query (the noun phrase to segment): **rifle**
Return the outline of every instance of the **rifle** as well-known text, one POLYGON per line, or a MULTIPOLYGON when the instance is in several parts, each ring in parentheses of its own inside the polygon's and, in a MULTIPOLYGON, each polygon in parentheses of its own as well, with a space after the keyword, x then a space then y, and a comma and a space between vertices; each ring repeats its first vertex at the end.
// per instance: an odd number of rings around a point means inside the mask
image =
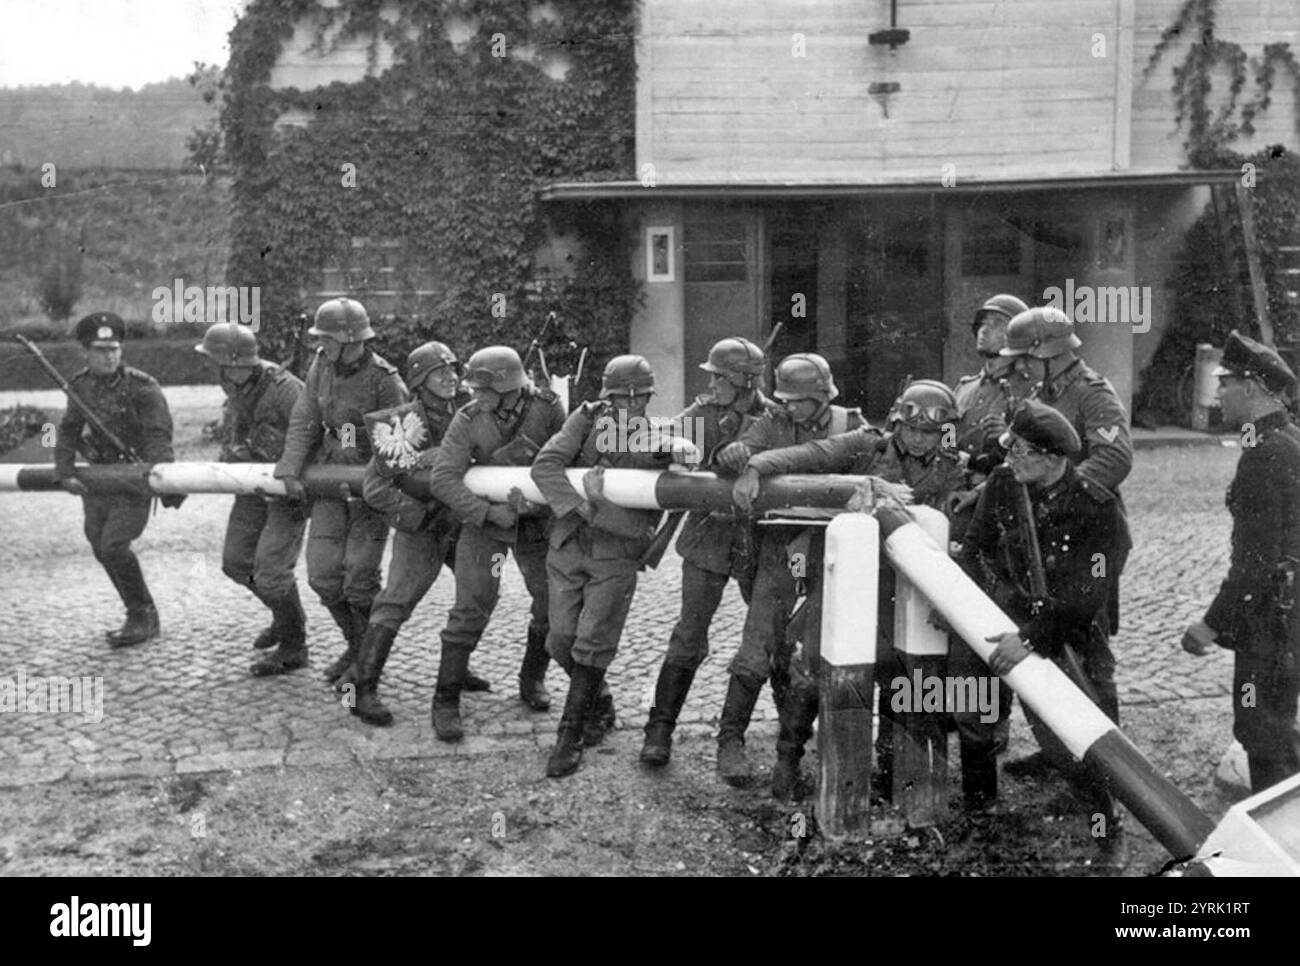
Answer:
POLYGON ((44 355, 40 349, 22 334, 15 334, 15 339, 19 342, 34 356, 41 367, 66 395, 70 403, 80 411, 90 426, 115 450, 122 461, 132 463, 142 463, 140 456, 107 427, 95 412, 75 394, 68 383, 44 355))
POLYGON ((771 389, 774 378, 775 366, 770 358, 770 354, 774 346, 776 341, 786 324, 786 320, 781 320, 774 325, 767 339, 762 347, 762 351, 763 357, 768 367, 767 371, 769 375, 768 384, 771 389))
POLYGON ((305 334, 311 320, 305 313, 301 313, 295 321, 294 338, 294 343, 289 370, 300 379, 305 379, 307 368, 305 354, 306 345, 305 334))
MULTIPOLYGON (((550 311, 541 329, 532 339, 522 361, 525 372, 527 372, 529 362, 534 352, 539 351, 540 343, 553 323, 555 322, 558 314, 554 311, 550 311)), ((543 369, 545 370, 544 356, 543 358, 543 369)))
MULTIPOLYGON (((1026 484, 1018 483, 1016 487, 1017 495, 1017 513, 1024 538, 1028 565, 1031 602, 1030 607, 1032 614, 1037 614, 1048 596, 1046 578, 1029 491, 1026 484)), ((1063 642, 1061 650, 1065 672, 1070 679, 1095 705, 1100 706, 1100 697, 1092 683, 1085 674, 1080 658, 1071 645, 1063 642)))

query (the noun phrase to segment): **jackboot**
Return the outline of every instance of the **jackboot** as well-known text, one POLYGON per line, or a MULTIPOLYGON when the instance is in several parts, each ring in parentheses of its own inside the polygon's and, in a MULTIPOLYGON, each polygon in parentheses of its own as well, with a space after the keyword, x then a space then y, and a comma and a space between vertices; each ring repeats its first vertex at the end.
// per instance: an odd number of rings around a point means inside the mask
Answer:
POLYGON ((467 692, 491 692, 491 685, 488 680, 476 674, 471 670, 467 669, 462 686, 462 691, 467 692))
POLYGON ((439 740, 447 742, 455 742, 463 739, 464 731, 460 716, 459 700, 465 673, 467 669, 470 655, 468 651, 458 647, 450 647, 444 644, 442 649, 436 686, 431 706, 432 725, 439 740))
POLYGON ((346 643, 346 649, 338 658, 326 667, 323 673, 325 678, 329 683, 339 686, 340 680, 353 664, 359 650, 361 639, 364 634, 365 624, 357 627, 357 612, 347 601, 329 605, 327 608, 342 632, 346 643))
POLYGON ((749 725, 763 682, 742 675, 731 674, 719 725, 718 738, 717 769, 720 777, 734 787, 745 787, 752 781, 752 768, 745 755, 744 734, 749 725))
POLYGON ((545 648, 546 633, 530 625, 527 635, 526 647, 519 674, 519 697, 533 711, 546 711, 550 707, 551 699, 545 684, 545 674, 551 658, 545 648))
POLYGON ((661 668, 657 681, 654 702, 645 727, 645 738, 639 759, 643 764, 653 767, 662 767, 670 761, 673 731, 696 672, 695 666, 666 662, 661 668))
POLYGON ((160 636, 160 621, 137 558, 132 552, 113 566, 111 576, 127 609, 126 621, 120 630, 107 633, 106 638, 113 648, 136 645, 160 636))
POLYGON ((250 674, 258 677, 282 675, 308 665, 309 650, 302 641, 285 641, 272 650, 265 653, 250 666, 250 674))
POLYGON ((358 661, 361 645, 369 624, 370 607, 358 607, 354 605, 350 605, 352 613, 352 626, 356 647, 353 659, 334 682, 335 691, 342 693, 347 686, 351 685, 355 687, 359 682, 359 674, 358 661))
POLYGON ((286 594, 278 602, 259 597, 272 612, 272 623, 258 635, 253 644, 255 649, 269 649, 288 639, 291 643, 298 637, 304 636, 306 619, 299 595, 297 584, 293 583, 286 594))
POLYGON ((612 694, 602 681, 601 689, 588 713, 584 719, 582 739, 584 747, 594 747, 600 744, 616 725, 615 708, 612 694))
POLYGON ((773 769, 771 789, 774 797, 780 801, 789 801, 797 796, 801 782, 800 765, 807 741, 812 737, 813 727, 819 708, 819 693, 811 687, 791 685, 786 692, 786 701, 779 709, 779 730, 777 744, 777 759, 773 769))
POLYGON ((598 699, 605 675, 605 670, 583 665, 575 665, 570 677, 570 685, 557 734, 557 743, 549 757, 546 769, 546 777, 557 778, 564 777, 576 771, 583 757, 583 727, 585 719, 598 699))
POLYGON ((382 727, 391 726, 394 717, 380 700, 377 689, 381 674, 392 647, 397 631, 384 626, 372 624, 367 628, 356 663, 358 680, 355 706, 350 709, 352 714, 359 716, 366 723, 382 727))

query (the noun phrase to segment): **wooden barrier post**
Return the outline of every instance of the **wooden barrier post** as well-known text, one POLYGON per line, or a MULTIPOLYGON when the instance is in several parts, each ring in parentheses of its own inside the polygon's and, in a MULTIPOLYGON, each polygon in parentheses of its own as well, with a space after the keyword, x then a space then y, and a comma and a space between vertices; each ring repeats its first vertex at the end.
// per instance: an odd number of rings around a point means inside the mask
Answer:
POLYGON ((854 513, 839 515, 828 525, 825 544, 820 669, 820 724, 818 730, 819 771, 817 817, 823 835, 838 837, 864 828, 869 820, 872 741, 872 686, 876 647, 877 599, 879 556, 879 525, 872 516, 854 513))
MULTIPOLYGON (((927 622, 933 605, 904 573, 896 572, 894 643, 898 655, 901 680, 880 683, 898 716, 894 736, 895 754, 893 802, 903 810, 909 828, 934 827, 947 813, 948 748, 945 707, 948 636, 927 622)), ((910 508, 919 526, 940 548, 948 548, 948 520, 942 512, 923 505, 910 508)))

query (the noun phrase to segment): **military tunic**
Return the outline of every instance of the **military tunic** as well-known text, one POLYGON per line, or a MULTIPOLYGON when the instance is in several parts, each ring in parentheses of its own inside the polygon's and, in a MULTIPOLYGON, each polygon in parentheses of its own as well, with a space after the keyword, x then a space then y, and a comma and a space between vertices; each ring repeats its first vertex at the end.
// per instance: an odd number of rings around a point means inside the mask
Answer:
MULTIPOLYGON (((273 603, 291 593, 295 582, 294 571, 301 550, 305 525, 301 512, 282 499, 268 500, 256 495, 235 496, 227 525, 222 556, 222 571, 239 585, 249 589, 264 602, 273 603)), ((281 457, 292 411, 303 389, 302 381, 282 367, 260 359, 253 376, 240 386, 222 383, 227 398, 221 436, 223 462, 274 462, 281 457)))
MULTIPOLYGON (((794 607, 809 587, 819 587, 824 544, 824 527, 764 526, 760 528, 758 563, 751 603, 742 633, 742 641, 729 667, 729 672, 760 683, 775 674, 777 691, 784 691, 793 645, 786 642, 787 629, 794 607)), ((811 424, 797 424, 785 410, 773 410, 751 423, 737 444, 747 452, 751 461, 759 454, 817 440, 842 432, 859 429, 865 422, 858 410, 831 405, 811 424)), ((810 612, 806 621, 807 637, 816 637, 820 621, 810 612)), ((818 603, 810 596, 808 600, 816 611, 818 603)))
POLYGON ((1234 734, 1248 753, 1253 791, 1261 790, 1300 771, 1300 734, 1296 721, 1300 676, 1300 620, 1294 607, 1294 573, 1300 562, 1300 431, 1285 412, 1277 411, 1255 421, 1253 445, 1245 445, 1227 494, 1227 505, 1233 519, 1230 569, 1203 621, 1218 634, 1218 643, 1234 651, 1234 734))
MULTIPOLYGON (((1118 724, 1119 709, 1107 606, 1118 576, 1113 561, 1125 559, 1132 546, 1125 518, 1114 494, 1067 464, 1063 477, 1047 487, 1029 487, 1048 596, 1037 602, 1030 596, 1027 544, 1018 513, 1019 487, 1009 466, 995 468, 981 497, 956 562, 1018 626, 1019 636, 1038 652, 1065 668, 1063 648, 1069 644, 1080 658, 1084 675, 1098 694, 1100 710, 1118 724)), ((993 749, 993 722, 979 722, 977 708, 955 716, 962 740, 964 773, 985 774, 977 791, 989 797, 996 795, 996 767, 993 749), (984 758, 984 769, 966 757, 984 758)), ((1058 738, 1026 707, 1026 715, 1043 751, 1065 766, 1074 760, 1058 738)))
POLYGON ((526 466, 564 422, 564 407, 553 393, 526 384, 514 409, 504 412, 486 409, 476 399, 459 410, 450 422, 431 467, 430 484, 434 495, 461 523, 455 554, 455 600, 441 636, 443 650, 454 649, 467 656, 478 644, 498 601, 502 562, 512 552, 531 599, 529 640, 535 640, 543 662, 546 653, 540 648, 548 629, 545 527, 551 512, 540 506, 507 531, 486 522, 490 502, 471 492, 463 483, 464 474, 473 465, 526 466))
POLYGON ((454 398, 428 407, 422 394, 404 406, 367 415, 368 424, 375 419, 403 420, 411 413, 420 421, 424 435, 423 443, 409 455, 409 465, 397 468, 381 452, 376 452, 367 466, 363 491, 367 504, 382 514, 394 529, 392 554, 384 588, 375 599, 369 622, 397 632, 432 586, 444 562, 453 551, 458 524, 453 515, 438 503, 421 501, 403 492, 399 487, 405 475, 431 465, 447 427, 458 409, 470 401, 469 394, 459 394, 454 398))
MULTIPOLYGON (((681 614, 671 633, 664 663, 696 668, 709 653, 708 630, 730 578, 736 576, 744 603, 750 603, 757 541, 752 522, 729 512, 692 511, 687 515, 675 547, 682 559, 681 614)), ((707 458, 699 469, 717 471, 716 456, 721 449, 738 438, 751 421, 778 407, 757 392, 744 412, 714 403, 708 396, 700 396, 676 418, 707 458)))
POLYGON ((606 423, 618 417, 613 407, 603 402, 587 402, 574 411, 536 457, 530 474, 556 516, 550 529, 547 561, 550 624, 546 650, 565 668, 578 664, 605 670, 615 656, 636 586, 641 558, 652 542, 661 511, 626 509, 601 499, 592 504, 592 522, 586 522, 577 510, 588 501, 567 479, 565 470, 570 467, 603 467, 623 469, 665 469, 672 459, 667 452, 635 452, 622 444, 612 451, 604 442, 614 437, 606 423))
POLYGON ((957 401, 958 415, 956 448, 969 455, 969 469, 982 477, 1002 462, 1004 454, 999 443, 1000 433, 980 426, 984 417, 995 413, 1003 416, 1008 423, 1016 404, 1030 394, 1033 385, 1008 364, 997 368, 1004 370, 990 373, 987 367, 976 374, 962 378, 953 389, 957 401))
MULTIPOLYGON (((83 368, 68 381, 71 389, 119 439, 145 463, 164 463, 173 461, 172 421, 166 400, 156 380, 143 371, 122 364, 110 377, 102 378, 83 368)), ((137 495, 83 495, 84 531, 95 557, 104 568, 129 611, 153 603, 131 543, 145 530, 152 498, 147 488, 137 495)), ((69 402, 55 440, 55 474, 61 481, 75 476, 75 460, 78 453, 93 465, 125 461, 90 425, 79 408, 69 402)))
MULTIPOLYGON (((274 471, 277 478, 300 476, 308 464, 365 465, 373 451, 364 422, 364 413, 399 405, 407 400, 407 390, 394 366, 367 348, 361 358, 350 364, 331 363, 319 351, 308 372, 303 392, 293 410, 284 451, 274 471)), ((355 499, 314 498, 307 541, 308 580, 326 607, 335 612, 346 603, 362 615, 367 614, 379 589, 381 564, 388 528, 382 515, 368 506, 357 493, 355 499)))

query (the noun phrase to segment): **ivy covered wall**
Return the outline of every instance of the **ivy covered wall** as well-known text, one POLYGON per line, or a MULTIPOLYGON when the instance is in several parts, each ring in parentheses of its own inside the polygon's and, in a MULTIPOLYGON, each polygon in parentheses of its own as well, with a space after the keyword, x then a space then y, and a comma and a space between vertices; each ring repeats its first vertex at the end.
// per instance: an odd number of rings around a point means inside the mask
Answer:
MULTIPOLYGON (((544 346, 551 371, 572 372, 582 345, 596 361, 626 349, 629 323, 641 292, 627 264, 624 228, 617 210, 600 206, 544 207, 536 201, 536 189, 551 182, 623 179, 632 177, 635 117, 634 0, 551 0, 542 4, 506 0, 342 0, 328 9, 313 0, 253 0, 233 31, 221 121, 225 156, 234 176, 230 284, 262 286, 263 339, 281 351, 292 338, 291 320, 310 307, 326 266, 363 267, 346 281, 349 291, 364 301, 371 289, 398 289, 396 317, 383 325, 378 348, 395 362, 424 338, 441 338, 462 354, 494 341, 525 348, 552 311, 557 315, 544 346), (311 89, 273 88, 268 81, 301 23, 311 24, 319 53, 343 41, 364 42, 373 77, 311 89), (577 237, 580 254, 563 272, 549 272, 534 264, 534 255, 552 233, 577 237), (374 70, 380 51, 393 53, 388 70, 374 70), (556 58, 567 64, 567 72, 541 69, 556 58), (307 122, 276 128, 284 114, 307 122), (375 271, 381 263, 398 270, 381 278, 375 271)), ((601 367, 588 365, 588 388, 601 367)))

